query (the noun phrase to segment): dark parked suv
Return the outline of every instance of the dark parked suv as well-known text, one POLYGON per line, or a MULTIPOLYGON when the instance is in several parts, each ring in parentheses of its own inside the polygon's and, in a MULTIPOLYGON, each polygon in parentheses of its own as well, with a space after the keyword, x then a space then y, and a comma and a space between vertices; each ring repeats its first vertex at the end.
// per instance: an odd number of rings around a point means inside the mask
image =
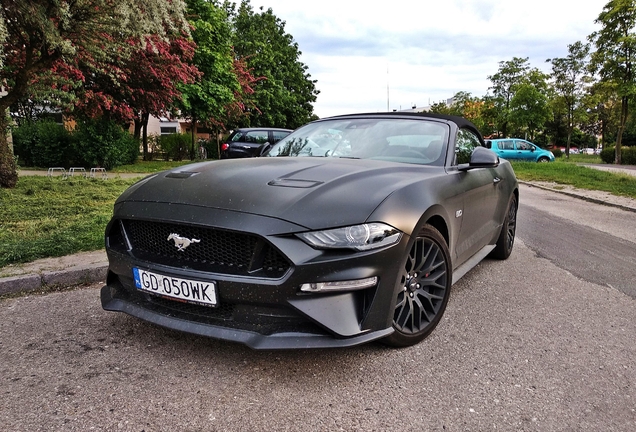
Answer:
POLYGON ((221 159, 234 158, 242 158, 259 156, 261 151, 262 146, 266 143, 273 145, 291 133, 293 130, 276 128, 242 128, 233 132, 228 138, 226 142, 221 145, 221 159))

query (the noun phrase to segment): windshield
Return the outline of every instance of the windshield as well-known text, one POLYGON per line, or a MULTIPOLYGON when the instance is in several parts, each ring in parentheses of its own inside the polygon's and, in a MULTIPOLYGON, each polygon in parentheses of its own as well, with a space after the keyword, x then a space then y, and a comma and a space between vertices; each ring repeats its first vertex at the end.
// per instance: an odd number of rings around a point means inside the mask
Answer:
POLYGON ((266 156, 271 157, 326 157, 385 160, 390 161, 420 164, 443 166, 445 161, 449 127, 444 123, 420 119, 361 119, 338 119, 315 122, 300 128, 273 146, 266 156))

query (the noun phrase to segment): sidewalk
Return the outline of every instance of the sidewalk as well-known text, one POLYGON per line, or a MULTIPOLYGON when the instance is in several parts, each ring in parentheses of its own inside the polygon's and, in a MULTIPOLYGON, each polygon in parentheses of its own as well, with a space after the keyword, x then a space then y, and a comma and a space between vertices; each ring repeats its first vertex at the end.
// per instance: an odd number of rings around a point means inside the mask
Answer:
POLYGON ((628 197, 614 195, 608 192, 578 189, 568 185, 564 185, 551 182, 545 182, 535 181, 531 182, 519 181, 519 183, 525 185, 555 192, 598 204, 614 207, 627 211, 636 212, 636 200, 628 197))
MULTIPOLYGON (((64 257, 43 259, 24 264, 9 265, 0 269, 0 296, 15 293, 53 289, 58 286, 70 286, 100 282, 104 283, 106 278, 108 265, 105 250, 90 252, 84 252, 64 257)), ((636 213, 636 200, 625 197, 621 197, 605 192, 578 189, 568 186, 545 182, 519 182, 532 187, 536 187, 603 205, 611 206, 636 213)))
POLYGON ((632 165, 621 165, 621 166, 602 164, 589 164, 581 163, 577 165, 580 165, 599 170, 611 172, 617 174, 624 174, 634 176, 636 176, 636 166, 632 165))

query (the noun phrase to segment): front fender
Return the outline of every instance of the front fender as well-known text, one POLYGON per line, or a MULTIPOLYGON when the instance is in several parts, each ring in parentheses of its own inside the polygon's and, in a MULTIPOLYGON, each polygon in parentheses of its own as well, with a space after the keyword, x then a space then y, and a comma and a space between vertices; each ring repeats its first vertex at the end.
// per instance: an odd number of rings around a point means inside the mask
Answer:
POLYGON ((455 216, 463 211, 462 190, 457 174, 449 174, 439 178, 429 179, 414 183, 391 194, 369 216, 368 221, 383 221, 398 229, 407 235, 412 236, 417 234, 423 225, 433 218, 442 219, 448 234, 448 245, 452 256, 454 256, 454 248, 461 225, 461 219, 455 216))

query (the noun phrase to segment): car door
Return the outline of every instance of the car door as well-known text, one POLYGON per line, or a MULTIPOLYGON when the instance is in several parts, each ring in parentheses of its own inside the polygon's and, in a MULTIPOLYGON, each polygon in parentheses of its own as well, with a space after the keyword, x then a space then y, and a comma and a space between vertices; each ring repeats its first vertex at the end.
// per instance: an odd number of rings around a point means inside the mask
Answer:
POLYGON ((501 140, 493 141, 493 146, 492 150, 496 152, 499 157, 509 160, 515 160, 517 155, 515 150, 514 143, 513 139, 505 139, 501 140))
POLYGON ((290 131, 282 131, 276 130, 271 132, 272 136, 271 137, 270 145, 271 143, 272 145, 276 143, 290 134, 290 131))
POLYGON ((253 157, 258 155, 262 145, 270 140, 269 131, 265 130, 253 130, 245 133, 241 141, 241 146, 248 156, 253 157))
MULTIPOLYGON (((456 265, 460 265, 486 245, 493 237, 498 225, 496 220, 497 206, 500 192, 498 185, 501 180, 497 175, 496 168, 477 168, 459 173, 463 194, 462 200, 463 206, 461 216, 461 226, 455 249, 456 259, 456 265)), ((480 139, 469 129, 460 129, 457 135, 456 146, 457 164, 467 163, 474 148, 481 146, 480 139)), ((460 216, 456 212, 455 217, 460 216)))
POLYGON ((516 159, 526 161, 534 161, 536 156, 535 151, 536 149, 534 145, 524 140, 517 139, 515 141, 516 159))

